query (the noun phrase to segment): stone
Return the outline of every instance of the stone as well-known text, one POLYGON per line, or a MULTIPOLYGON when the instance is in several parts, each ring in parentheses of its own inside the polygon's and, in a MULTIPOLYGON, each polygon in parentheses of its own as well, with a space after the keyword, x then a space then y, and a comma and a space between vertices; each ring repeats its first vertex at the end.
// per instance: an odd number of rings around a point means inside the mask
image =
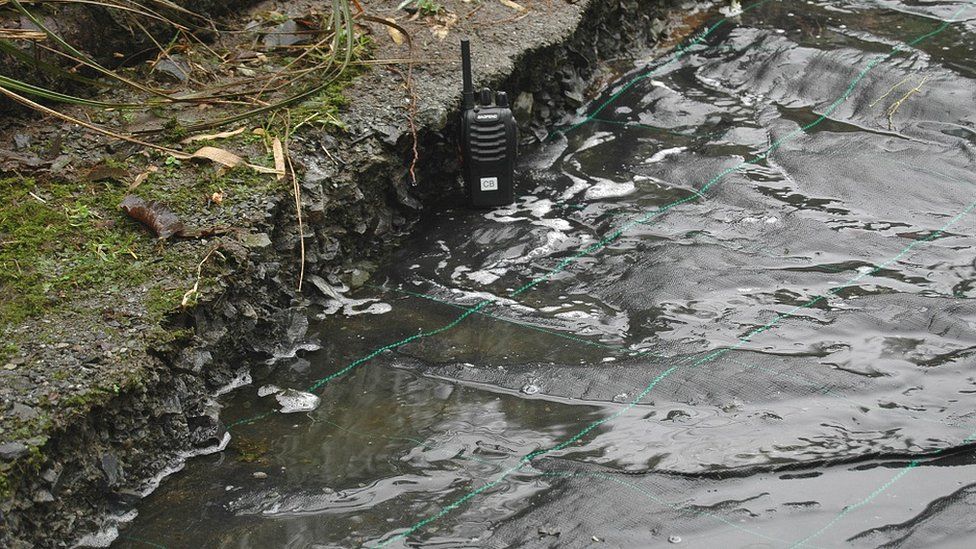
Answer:
POLYGON ((187 348, 180 352, 174 366, 176 369, 198 374, 203 371, 204 367, 213 361, 212 355, 209 351, 191 348, 187 348))
POLYGON ((20 442, 8 442, 6 443, 0 444, 0 459, 10 461, 15 460, 27 454, 28 450, 27 446, 20 442))
POLYGON ((13 405, 11 412, 12 415, 22 421, 30 421, 38 416, 38 412, 33 408, 18 402, 13 405))
POLYGON ((269 236, 265 233, 255 233, 242 236, 242 244, 248 248, 253 249, 265 249, 271 246, 272 242, 269 236))
POLYGON ((268 474, 264 472, 259 471, 253 473, 253 477, 257 479, 264 479, 268 478, 268 474))
POLYGON ((53 502, 55 499, 51 492, 45 489, 42 489, 35 492, 32 496, 32 500, 36 503, 44 503, 53 502))
POLYGON ((52 468, 47 469, 41 473, 41 478, 46 482, 51 485, 55 484, 59 480, 61 473, 60 466, 58 469, 52 468))
POLYGON ((111 488, 119 487, 124 480, 124 474, 120 463, 117 456, 112 453, 106 453, 101 456, 99 463, 100 468, 105 476, 106 484, 111 488))

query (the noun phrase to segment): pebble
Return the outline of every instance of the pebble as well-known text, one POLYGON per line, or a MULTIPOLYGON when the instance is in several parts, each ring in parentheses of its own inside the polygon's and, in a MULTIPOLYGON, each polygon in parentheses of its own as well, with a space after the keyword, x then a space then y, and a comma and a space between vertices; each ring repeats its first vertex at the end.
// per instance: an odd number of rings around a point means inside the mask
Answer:
POLYGON ((669 542, 674 544, 681 543, 682 540, 680 536, 675 535, 671 535, 668 539, 669 542))
POLYGON ((521 388, 521 392, 527 395, 534 395, 540 392, 541 388, 537 385, 529 383, 525 385, 521 388))
POLYGON ((279 412, 284 413, 307 412, 315 410, 319 405, 321 401, 319 397, 313 394, 292 389, 288 389, 276 395, 276 399, 281 407, 279 412))
POLYGON ((253 477, 257 479, 264 479, 268 478, 268 474, 264 472, 259 471, 253 473, 253 477))

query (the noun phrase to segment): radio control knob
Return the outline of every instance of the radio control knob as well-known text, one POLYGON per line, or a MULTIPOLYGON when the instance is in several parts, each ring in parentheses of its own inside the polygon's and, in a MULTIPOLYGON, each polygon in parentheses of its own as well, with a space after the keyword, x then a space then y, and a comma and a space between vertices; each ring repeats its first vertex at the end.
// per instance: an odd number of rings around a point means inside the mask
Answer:
POLYGON ((509 102, 508 97, 506 92, 500 91, 496 95, 496 106, 506 108, 509 106, 509 102))
POLYGON ((486 87, 481 90, 480 97, 480 102, 482 106, 491 106, 492 102, 492 94, 490 89, 486 87))

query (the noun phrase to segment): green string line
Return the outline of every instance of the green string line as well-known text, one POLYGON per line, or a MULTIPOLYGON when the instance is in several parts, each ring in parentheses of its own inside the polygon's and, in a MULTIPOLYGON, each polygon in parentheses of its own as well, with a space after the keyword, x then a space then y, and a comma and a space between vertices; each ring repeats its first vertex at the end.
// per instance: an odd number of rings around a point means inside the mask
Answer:
MULTIPOLYGON (((900 53, 906 46, 899 43, 888 54, 878 57, 869 62, 851 82, 843 94, 830 104, 818 118, 775 141, 760 153, 751 158, 725 170, 716 175, 694 194, 661 207, 653 211, 625 223, 609 235, 579 252, 563 260, 554 268, 537 278, 510 293, 508 297, 514 297, 520 294, 563 271, 578 259, 604 248, 621 237, 626 231, 636 225, 645 223, 649 220, 659 216, 671 209, 685 203, 694 201, 696 197, 703 197, 708 190, 727 176, 747 166, 759 163, 788 142, 822 123, 844 102, 850 97, 856 87, 876 66, 900 53)), ((951 23, 945 21, 939 28, 923 35, 907 43, 908 46, 912 46, 927 38, 944 31, 951 23)))
POLYGON ((226 425, 225 428, 229 430, 236 426, 253 424, 265 418, 270 416, 275 415, 275 412, 267 412, 258 415, 238 420, 226 425))
POLYGON ((612 120, 601 118, 595 118, 591 120, 595 122, 626 127, 631 127, 652 130, 657 132, 679 137, 690 138, 703 138, 707 139, 725 134, 727 130, 720 130, 712 132, 702 133, 685 133, 664 129, 654 125, 637 122, 612 120))
MULTIPOLYGON (((899 45, 894 48, 891 53, 870 63, 852 82, 842 97, 837 100, 815 121, 775 142, 761 154, 749 161, 721 173, 706 184, 701 191, 707 190, 727 175, 748 164, 756 163, 797 135, 819 124, 831 114, 842 102, 848 98, 859 81, 875 66, 899 52, 903 47, 899 45)), ((388 350, 394 349, 421 338, 433 336, 453 328, 469 316, 480 311, 495 300, 484 300, 471 309, 466 309, 464 313, 452 322, 442 327, 414 335, 380 348, 331 375, 316 381, 309 390, 314 391, 334 379, 343 375, 354 368, 388 350)), ((563 261, 556 269, 520 288, 510 295, 517 295, 542 282, 562 270, 575 259, 604 247, 621 236, 625 230, 637 223, 642 223, 680 204, 695 199, 694 195, 668 205, 625 225, 597 244, 587 247, 582 253, 563 261)), ((638 81, 650 77, 654 71, 633 80, 621 91, 605 103, 594 113, 594 117, 621 94, 638 81)), ((913 45, 943 30, 950 23, 945 23, 941 28, 921 36, 908 44, 913 45)), ((656 379, 649 388, 675 370, 679 366, 673 366, 656 379)), ((688 47, 713 32, 723 21, 713 26, 688 47)), ((676 61, 688 49, 683 47, 668 64, 676 61)), ((770 326, 764 326, 749 334, 747 338, 762 332, 770 326)), ((713 354, 704 358, 711 361, 725 353, 713 354)), ((746 9, 751 9, 769 1, 765 0, 752 5, 746 9)), ((484 487, 469 495, 465 500, 483 491, 484 487)), ((592 425, 579 436, 584 435, 598 425, 592 425)), ((807 304, 807 307, 820 300, 822 296, 807 304)), ((252 420, 243 420, 235 424, 254 422, 252 420)), ((546 451, 554 451, 558 447, 546 451)), ((536 453, 529 458, 541 454, 536 453)))
MULTIPOLYGON (((472 314, 494 302, 494 300, 484 300, 475 306, 474 310, 467 311, 453 321, 442 327, 416 334, 379 348, 330 375, 315 381, 307 391, 314 392, 331 381, 345 374, 386 351, 395 349, 422 338, 430 337, 452 329, 472 314)), ((696 45, 726 22, 729 18, 724 18, 694 39, 685 46, 678 48, 669 61, 658 67, 633 79, 620 90, 600 106, 587 120, 591 119, 597 115, 612 102, 637 83, 656 74, 661 70, 670 65, 678 62, 692 46, 696 45)), ((579 256, 588 255, 593 250, 598 250, 618 238, 627 229, 637 223, 633 223, 614 233, 613 238, 605 239, 606 243, 596 248, 592 246, 585 249, 579 256)), ((518 295, 540 283, 565 268, 563 265, 559 270, 533 281, 510 295, 518 295)), ((744 8, 743 12, 752 10, 774 0, 761 0, 744 8)), ((694 199, 696 194, 685 200, 674 203, 672 206, 694 199)), ((582 124, 581 123, 574 126, 571 130, 582 124)))
POLYGON ((437 335, 453 328, 459 324, 469 316, 479 311, 495 301, 492 299, 486 299, 481 301, 472 308, 467 310, 451 322, 445 325, 435 329, 421 332, 384 346, 377 349, 365 356, 353 362, 336 372, 318 380, 309 387, 308 392, 313 392, 334 379, 342 376, 351 370, 385 352, 405 345, 416 340, 437 335))
MULTIPOLYGON (((504 322, 549 335, 569 340, 581 344, 595 347, 622 354, 629 357, 653 356, 657 358, 670 358, 653 350, 637 351, 622 346, 606 344, 581 338, 561 332, 544 328, 533 324, 482 311, 477 311, 478 315, 504 322)), ((427 300, 465 311, 470 310, 467 306, 441 299, 431 295, 398 288, 387 288, 371 285, 370 287, 386 292, 392 292, 427 300)))
MULTIPOLYGON (((922 463, 922 459, 915 459, 910 462, 896 474, 882 485, 867 496, 856 503, 846 507, 831 520, 818 530, 804 538, 796 541, 789 548, 794 549, 808 544, 808 542, 820 536, 849 514, 856 510, 869 504, 912 470, 922 463)), ((976 438, 976 431, 962 441, 960 445, 966 445, 972 443, 976 438)), ((947 447, 927 457, 934 458, 950 449, 952 447, 947 447)))
POLYGON ((593 120, 607 107, 638 83, 656 75, 666 68, 678 62, 693 47, 702 42, 712 33, 731 19, 744 13, 755 9, 773 0, 762 0, 741 8, 740 14, 732 17, 724 17, 693 39, 686 45, 678 47, 667 62, 630 80, 622 88, 612 95, 581 121, 571 125, 565 130, 557 130, 558 133, 568 133, 593 120))
MULTIPOLYGON (((637 396, 616 412, 604 418, 590 423, 576 434, 560 444, 532 452, 520 458, 517 464, 504 471, 499 477, 471 491, 445 506, 437 513, 417 522, 403 532, 397 534, 373 546, 377 548, 384 547, 411 534, 448 514, 479 494, 498 485, 512 474, 520 470, 534 458, 563 449, 575 443, 599 426, 614 420, 633 408, 661 382, 683 365, 677 364, 666 369, 651 381, 637 396)), ((826 298, 828 294, 835 294, 854 285, 864 277, 869 276, 898 261, 918 245, 933 240, 941 235, 976 208, 975 201, 961 212, 926 238, 914 241, 904 248, 900 253, 869 271, 856 275, 843 284, 794 308, 787 312, 777 315, 773 320, 751 331, 733 346, 715 350, 691 364, 693 368, 715 360, 728 353, 739 349, 757 335, 768 330, 783 320, 792 317, 798 312, 811 306, 826 298)))
MULTIPOLYGON (((416 523, 404 531, 374 546, 384 547, 395 541, 406 537, 452 511, 483 492, 495 486, 534 458, 566 447, 576 442, 597 427, 618 417, 633 407, 661 381, 680 367, 675 365, 662 372, 647 385, 641 393, 626 406, 614 414, 590 424, 568 440, 548 449, 540 449, 521 458, 518 464, 507 470, 495 480, 487 483, 445 506, 439 512, 416 523)), ((843 94, 836 100, 814 121, 774 142, 763 152, 752 159, 722 172, 707 183, 700 191, 705 191, 727 175, 746 165, 758 162, 796 136, 818 125, 852 94, 855 87, 873 68, 902 51, 906 46, 898 44, 887 54, 871 60, 852 81, 843 94)), ((607 237, 559 263, 556 268, 511 293, 511 297, 526 291, 564 269, 577 258, 604 247, 621 236, 625 230, 639 222, 643 222, 679 204, 693 200, 693 196, 668 205, 626 224, 607 237)), ((825 299, 827 295, 820 295, 802 305, 795 307, 786 313, 778 315, 770 322, 751 331, 734 346, 718 350, 695 362, 692 367, 713 361, 725 354, 741 347, 754 337, 771 328, 782 320, 825 299)), ((918 245, 936 238, 976 207, 975 202, 940 229, 924 239, 914 241, 893 258, 870 271, 857 275, 841 286, 830 290, 826 294, 834 294, 853 285, 866 276, 873 274, 904 256, 918 245)), ((946 21, 934 30, 924 34, 906 44, 912 46, 945 30, 952 22, 946 21)), ((952 18, 963 12, 969 6, 964 6, 952 18)))
MULTIPOLYGON (((478 315, 568 340, 581 344, 595 347, 622 354, 627 357, 634 357, 651 356, 664 359, 670 358, 652 350, 642 351, 634 351, 625 347, 600 343, 580 338, 564 333, 543 328, 532 324, 485 312, 479 310, 478 315)), ((780 377, 785 377, 806 384, 814 386, 814 391, 810 394, 821 394, 843 400, 855 406, 864 406, 864 404, 856 401, 845 395, 829 388, 825 384, 798 373, 791 373, 744 362, 734 358, 730 357, 726 359, 743 367, 747 370, 759 370, 772 375, 769 379, 780 377)), ((370 285, 368 286, 380 291, 397 293, 430 301, 463 310, 469 310, 465 305, 451 302, 431 295, 398 288, 387 288, 380 286, 370 285)), ((892 410, 908 415, 914 420, 923 421, 954 428, 960 426, 943 421, 913 416, 909 410, 892 410)), ((332 424, 341 428, 338 424, 332 424)))

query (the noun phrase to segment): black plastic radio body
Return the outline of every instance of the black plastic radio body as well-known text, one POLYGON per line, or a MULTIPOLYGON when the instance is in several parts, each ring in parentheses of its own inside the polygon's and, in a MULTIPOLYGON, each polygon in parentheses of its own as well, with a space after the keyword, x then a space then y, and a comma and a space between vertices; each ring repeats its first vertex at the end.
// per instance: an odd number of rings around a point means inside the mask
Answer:
POLYGON ((470 48, 468 40, 462 40, 462 62, 464 82, 460 141, 465 185, 469 203, 473 207, 482 208, 508 205, 514 201, 514 172, 517 155, 517 124, 509 104, 507 95, 503 92, 493 93, 487 88, 481 90, 476 103, 471 81, 470 48))

